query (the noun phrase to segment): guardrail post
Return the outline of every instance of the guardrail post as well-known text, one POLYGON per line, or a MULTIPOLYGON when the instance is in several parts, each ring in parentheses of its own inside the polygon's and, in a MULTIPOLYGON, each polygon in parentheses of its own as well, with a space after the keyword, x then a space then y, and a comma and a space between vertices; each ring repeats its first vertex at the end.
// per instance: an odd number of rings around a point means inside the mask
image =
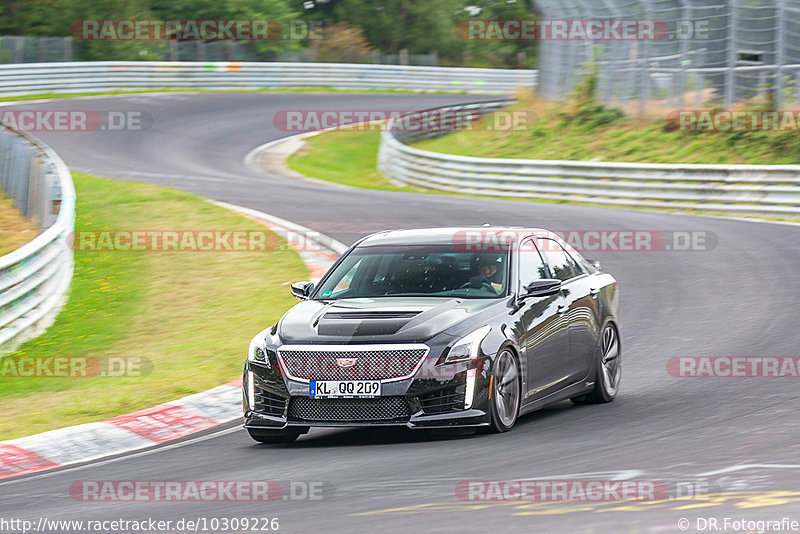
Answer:
POLYGON ((40 205, 39 200, 41 189, 41 179, 40 170, 37 157, 33 156, 29 161, 29 174, 27 192, 27 203, 25 216, 34 219, 41 232, 47 226, 47 222, 42 216, 42 212, 38 209, 40 205))

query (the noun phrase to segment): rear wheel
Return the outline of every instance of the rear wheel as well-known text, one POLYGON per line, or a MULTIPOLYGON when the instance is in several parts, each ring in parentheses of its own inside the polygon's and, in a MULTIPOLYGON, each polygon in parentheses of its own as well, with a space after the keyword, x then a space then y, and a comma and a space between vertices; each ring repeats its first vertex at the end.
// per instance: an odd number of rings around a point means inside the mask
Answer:
POLYGON ((613 401, 617 394, 621 380, 622 366, 620 342, 618 332, 614 325, 608 324, 604 329, 601 344, 600 356, 597 361, 594 388, 589 394, 571 399, 575 404, 588 404, 605 403, 613 401))
POLYGON ((519 411, 521 389, 519 368, 516 359, 511 351, 505 349, 500 352, 494 365, 491 381, 489 398, 491 421, 491 431, 496 432, 505 432, 511 429, 516 421, 519 411))
POLYGON ((265 430, 248 428, 247 430, 251 438, 257 442, 266 443, 289 443, 293 442, 301 435, 307 432, 309 429, 285 430, 265 430))

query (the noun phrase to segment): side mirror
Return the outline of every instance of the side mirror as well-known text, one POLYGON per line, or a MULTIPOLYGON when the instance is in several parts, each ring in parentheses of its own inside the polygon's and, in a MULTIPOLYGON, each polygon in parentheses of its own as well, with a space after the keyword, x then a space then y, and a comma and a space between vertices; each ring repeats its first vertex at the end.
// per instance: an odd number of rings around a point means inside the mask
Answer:
POLYGON ((529 297, 537 297, 554 295, 561 290, 562 281, 557 279, 541 279, 532 282, 525 288, 525 292, 521 296, 522 298, 529 297))
POLYGON ((311 294, 314 288, 314 284, 311 282, 305 281, 307 282, 296 282, 291 285, 291 294, 296 298, 303 300, 307 300, 311 294))
POLYGON ((598 260, 588 259, 587 260, 596 270, 600 271, 601 269, 600 263, 598 260))

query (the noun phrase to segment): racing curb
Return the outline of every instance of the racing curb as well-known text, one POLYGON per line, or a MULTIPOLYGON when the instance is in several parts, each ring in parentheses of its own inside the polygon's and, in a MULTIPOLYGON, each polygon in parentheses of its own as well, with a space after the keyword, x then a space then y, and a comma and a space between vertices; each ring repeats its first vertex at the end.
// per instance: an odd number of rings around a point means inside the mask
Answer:
MULTIPOLYGON (((241 377, 215 388, 142 410, 101 421, 57 429, 38 434, 0 442, 0 480, 78 463, 86 462, 150 447, 233 421, 242 416, 241 377)), ((328 236, 280 218, 252 209, 210 200, 215 205, 232 210, 264 224, 297 250, 310 271, 312 280, 320 278, 334 261, 346 250, 347 246, 328 236)))

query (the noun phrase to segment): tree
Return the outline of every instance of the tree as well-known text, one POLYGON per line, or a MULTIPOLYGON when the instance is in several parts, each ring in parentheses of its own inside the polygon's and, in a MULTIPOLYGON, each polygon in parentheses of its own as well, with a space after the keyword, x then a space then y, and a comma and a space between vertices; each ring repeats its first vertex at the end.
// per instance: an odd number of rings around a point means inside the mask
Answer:
POLYGON ((296 49, 304 44, 302 39, 294 39, 289 31, 290 25, 300 19, 301 9, 295 7, 287 0, 151 0, 152 10, 158 18, 176 20, 184 19, 247 20, 266 20, 277 21, 282 27, 282 38, 271 40, 246 41, 259 56, 265 58, 271 58, 283 51, 296 49))
POLYGON ((314 42, 314 47, 316 51, 316 60, 323 62, 338 62, 355 63, 367 61, 372 50, 361 29, 342 21, 324 28, 322 39, 314 42))

